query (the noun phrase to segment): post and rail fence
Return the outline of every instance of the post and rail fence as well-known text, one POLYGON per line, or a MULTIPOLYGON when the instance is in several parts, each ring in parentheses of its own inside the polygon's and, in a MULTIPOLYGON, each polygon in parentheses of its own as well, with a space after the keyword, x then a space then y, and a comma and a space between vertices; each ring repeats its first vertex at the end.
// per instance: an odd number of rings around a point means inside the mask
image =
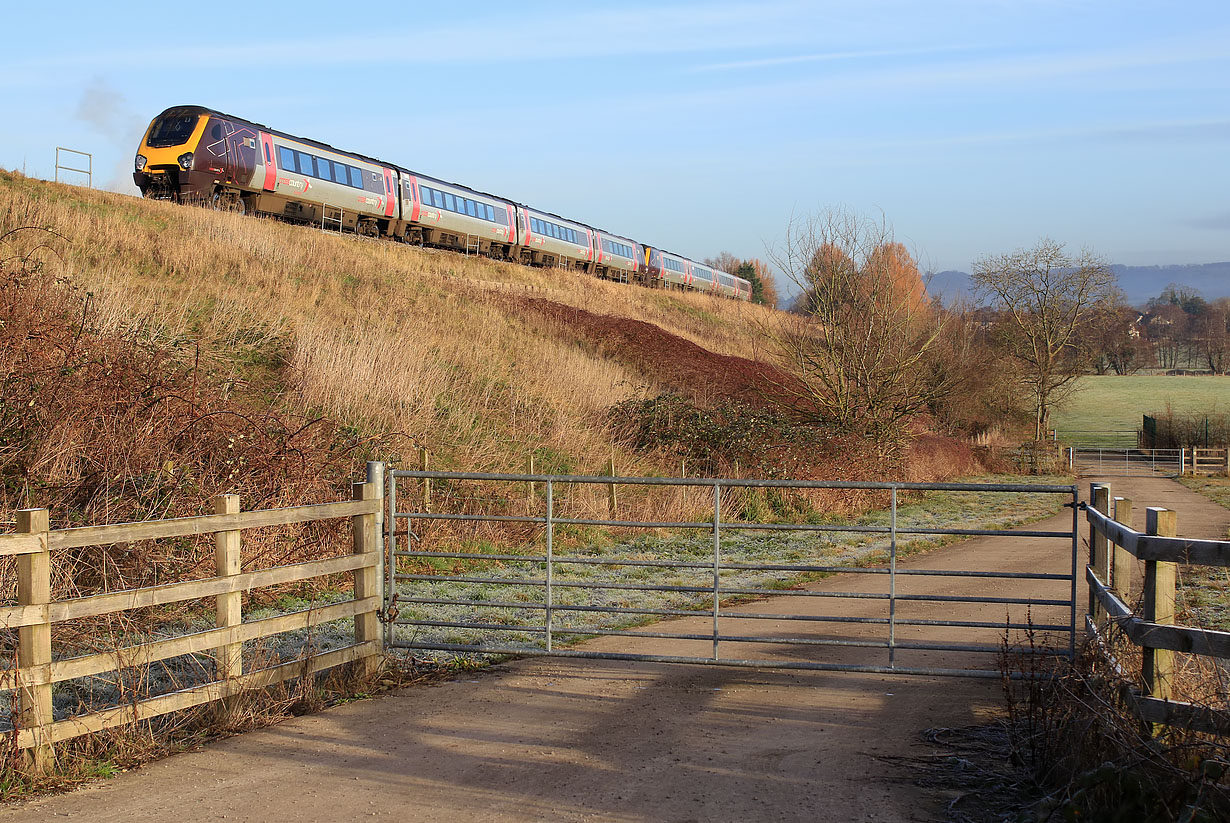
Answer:
POLYGON ((1207 706, 1175 699, 1175 681, 1178 668, 1177 654, 1209 658, 1220 661, 1230 660, 1230 632, 1175 625, 1177 565, 1230 567, 1230 541, 1204 540, 1177 537, 1177 513, 1157 506, 1146 509, 1146 532, 1136 532, 1129 526, 1134 501, 1120 497, 1112 499, 1107 484, 1093 484, 1085 514, 1089 527, 1090 558, 1085 573, 1090 592, 1085 626, 1105 659, 1127 685, 1124 690, 1127 701, 1142 721, 1159 726, 1180 727, 1209 734, 1230 735, 1230 713, 1207 706), (1139 678, 1129 672, 1116 651, 1116 642, 1124 640, 1141 650, 1139 678), (1133 569, 1137 561, 1143 561, 1143 580, 1138 593, 1133 588, 1133 569), (1139 612, 1127 605, 1139 597, 1139 612))
MULTIPOLYGON (((919 598, 896 590, 898 575, 935 575, 1047 579, 1072 590, 1059 600, 1028 600, 1028 604, 1063 607, 1072 617, 1053 627, 1074 644, 1075 574, 1012 573, 992 570, 941 571, 897 568, 897 535, 1011 534, 1018 537, 1063 537, 1075 556, 1075 532, 922 528, 899 525, 895 515, 898 490, 1001 490, 995 487, 961 484, 857 483, 540 475, 497 475, 429 471, 423 454, 419 471, 386 472, 383 463, 368 463, 366 481, 354 484, 352 501, 243 512, 235 495, 214 497, 211 515, 125 524, 51 529, 45 508, 19 511, 16 534, 0 535, 0 556, 16 556, 18 604, 0 608, 0 628, 18 630, 16 665, 0 673, 0 690, 15 691, 15 743, 35 771, 53 765, 55 743, 212 702, 230 703, 239 694, 351 662, 374 672, 387 647, 444 649, 505 654, 547 654, 835 670, 999 676, 998 671, 948 671, 894 663, 894 652, 907 648, 981 651, 970 644, 901 643, 892 630, 898 625, 978 626, 982 624, 940 619, 902 619, 894 604, 922 600, 984 602, 986 597, 919 598), (503 521, 541 525, 547 544, 543 555, 475 555, 475 560, 542 565, 543 579, 517 580, 517 584, 544 587, 543 625, 517 627, 540 633, 541 643, 524 648, 409 642, 395 634, 395 625, 430 625, 432 621, 397 619, 395 604, 443 602, 446 598, 396 596, 398 584, 423 576, 398 571, 397 558, 468 558, 464 553, 399 549, 396 535, 413 536, 412 520, 503 521), (562 614, 619 612, 682 616, 696 611, 573 605, 555 599, 553 590, 576 586, 555 576, 556 567, 590 564, 710 570, 713 654, 684 659, 580 651, 556 646, 556 637, 632 634, 627 630, 556 623, 562 614), (760 567, 789 573, 887 575, 887 594, 852 595, 883 600, 887 614, 858 620, 886 627, 885 639, 863 641, 737 636, 723 630, 722 621, 760 616, 726 611, 725 597, 781 593, 727 586, 721 575, 760 567), (53 601, 51 587, 54 553, 72 548, 213 534, 215 576, 53 601), (729 522, 721 515, 723 490, 764 486, 806 488, 871 488, 891 492, 894 513, 887 526, 806 526, 729 522), (53 655, 52 628, 56 623, 203 598, 216 599, 216 623, 213 629, 151 640, 111 651, 64 658, 53 655), (886 568, 731 562, 721 549, 724 533, 751 530, 851 531, 878 534, 890 540, 886 568), (712 487, 713 522, 653 523, 618 519, 616 495, 609 495, 610 519, 569 518, 551 510, 555 485, 578 484, 690 485, 712 487), (212 681, 62 719, 53 717, 52 685, 197 653, 214 659, 212 681), (586 525, 711 531, 712 559, 660 560, 573 557, 555 552, 551 537, 555 527, 586 525), (396 478, 417 481, 426 490, 432 480, 496 480, 546 489, 544 514, 521 516, 432 512, 430 491, 422 493, 423 510, 398 512, 396 478), (240 563, 244 530, 350 517, 353 551, 347 555, 244 572, 240 563), (244 622, 240 596, 253 589, 346 573, 353 574, 353 597, 343 602, 244 622), (354 619, 353 642, 342 648, 245 672, 242 643, 343 619, 354 619), (721 642, 801 643, 813 645, 838 644, 880 647, 888 651, 888 664, 871 666, 726 658, 718 653, 721 642)), ((1090 594, 1086 625, 1106 653, 1114 655, 1106 630, 1112 625, 1141 650, 1140 688, 1131 692, 1131 703, 1144 722, 1230 734, 1230 715, 1174 699, 1175 653, 1230 659, 1230 633, 1175 625, 1175 563, 1230 567, 1230 542, 1177 538, 1174 512, 1151 507, 1145 534, 1130 529, 1131 500, 1111 499, 1107 485, 1094 485, 1086 511, 1091 551, 1085 575, 1090 594), (1141 614, 1133 612, 1131 578, 1136 559, 1145 562, 1141 614)), ((1002 490, 1073 494, 1072 487, 1013 485, 1002 490)), ((597 588, 692 590, 687 586, 605 584, 597 588)), ((672 633, 635 631, 647 637, 675 637, 672 633)), ((851 620, 818 615, 812 620, 851 620)), ((482 579, 485 587, 506 582, 482 579)), ((469 626, 465 620, 440 625, 469 626)), ((1027 603, 1003 597, 995 602, 1027 603)))
POLYGON ((156 521, 51 530, 46 508, 18 511, 16 534, 0 535, 0 556, 15 556, 18 578, 17 606, 0 607, 0 629, 18 630, 16 666, 0 673, 0 690, 15 692, 15 742, 33 771, 46 771, 54 762, 54 743, 212 702, 230 700, 243 693, 353 662, 369 675, 379 667, 384 649, 379 619, 383 601, 382 548, 384 463, 368 463, 366 481, 353 484, 352 501, 243 512, 237 495, 222 495, 213 499, 214 514, 156 521), (74 548, 207 535, 215 535, 215 575, 211 577, 53 601, 51 586, 54 553, 74 548), (53 655, 52 628, 55 623, 210 597, 216 598, 216 628, 158 639, 100 653, 63 658, 53 655), (214 661, 213 681, 58 720, 53 717, 52 690, 55 683, 124 670, 191 654, 210 655, 214 661), (241 537, 243 530, 351 518, 352 554, 241 572, 241 537), (259 588, 341 574, 353 574, 353 597, 344 602, 243 622, 241 594, 259 588), (328 652, 245 672, 242 653, 243 643, 342 619, 354 619, 353 643, 328 652))

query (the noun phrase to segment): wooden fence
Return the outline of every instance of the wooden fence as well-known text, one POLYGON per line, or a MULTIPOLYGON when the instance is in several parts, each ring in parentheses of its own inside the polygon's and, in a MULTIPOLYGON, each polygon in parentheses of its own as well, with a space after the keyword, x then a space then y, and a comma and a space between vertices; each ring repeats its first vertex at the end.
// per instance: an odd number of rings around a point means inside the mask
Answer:
POLYGON ((1230 475, 1230 449, 1202 448, 1193 448, 1191 462, 1191 473, 1195 475, 1230 475))
POLYGON ((54 743, 238 695, 243 692, 357 661, 368 673, 378 667, 383 648, 379 614, 382 605, 381 528, 383 505, 383 463, 368 463, 367 482, 353 484, 353 501, 242 512, 235 494, 213 498, 214 514, 168 520, 51 530, 47 509, 18 511, 16 534, 0 535, 0 556, 16 555, 18 574, 18 605, 0 608, 0 628, 18 628, 17 667, 0 672, 0 689, 16 691, 16 743, 33 771, 46 771, 54 761, 54 743), (52 556, 56 550, 207 534, 215 535, 215 577, 55 601, 51 599, 52 556), (217 628, 89 655, 56 660, 51 652, 53 623, 215 596, 217 628), (214 657, 214 681, 57 721, 52 717, 52 689, 54 683, 121 670, 198 652, 214 657), (241 532, 248 529, 310 522, 351 517, 354 549, 351 555, 241 572, 241 532), (344 602, 243 623, 240 596, 253 589, 338 574, 353 573, 354 597, 344 602), (354 618, 354 642, 344 648, 244 673, 242 643, 349 617, 354 618))
MULTIPOLYGON (((1177 565, 1230 566, 1230 542, 1177 538, 1177 517, 1174 511, 1155 507, 1146 508, 1146 531, 1142 533, 1129 528, 1133 502, 1124 498, 1111 499, 1109 486, 1094 484, 1086 514, 1089 527, 1090 562, 1085 571, 1089 588, 1088 629, 1099 641, 1106 641, 1109 625, 1117 626, 1122 637, 1141 650, 1140 688, 1127 688, 1127 700, 1144 722, 1184 728, 1212 734, 1230 735, 1230 714, 1207 706, 1174 700, 1175 652, 1224 660, 1230 658, 1230 633, 1175 625, 1177 565), (1143 561, 1143 580, 1139 595, 1140 613, 1133 611, 1132 572, 1137 560, 1143 561)), ((1115 656, 1113 643, 1100 643, 1110 662, 1126 681, 1136 680, 1115 656)))

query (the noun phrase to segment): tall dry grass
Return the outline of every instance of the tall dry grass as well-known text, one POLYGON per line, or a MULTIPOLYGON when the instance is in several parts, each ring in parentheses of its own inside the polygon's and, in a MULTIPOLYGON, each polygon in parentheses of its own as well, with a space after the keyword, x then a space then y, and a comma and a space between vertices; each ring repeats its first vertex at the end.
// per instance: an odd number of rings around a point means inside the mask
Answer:
POLYGON ((542 446, 569 455, 577 470, 597 470, 612 451, 610 439, 595 423, 602 409, 626 397, 657 391, 657 387, 620 365, 509 314, 492 295, 532 289, 555 301, 593 311, 646 320, 715 352, 744 356, 757 353, 753 325, 771 315, 762 308, 700 295, 667 294, 549 269, 535 269, 321 232, 310 228, 72 188, 5 174, 0 180, 0 211, 21 214, 24 222, 49 228, 69 240, 58 248, 64 275, 91 292, 100 325, 119 334, 138 326, 164 344, 197 346, 211 371, 240 381, 255 367, 287 360, 289 378, 282 401, 300 412, 322 412, 369 432, 397 432, 432 451, 436 465, 500 470, 522 466, 526 451, 542 446))

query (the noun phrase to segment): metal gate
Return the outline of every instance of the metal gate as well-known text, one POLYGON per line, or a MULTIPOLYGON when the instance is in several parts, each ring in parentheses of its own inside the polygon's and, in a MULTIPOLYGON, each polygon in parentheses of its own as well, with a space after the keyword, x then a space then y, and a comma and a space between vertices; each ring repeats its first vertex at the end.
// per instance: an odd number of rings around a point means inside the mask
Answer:
POLYGON ((1071 658, 1075 648, 1077 547, 1075 486, 1024 484, 881 483, 391 471, 386 487, 386 646, 457 655, 538 656, 832 671, 1001 677, 1000 659, 1006 642, 1032 653, 1071 658), (1071 528, 1055 531, 1000 528, 956 528, 898 519, 914 510, 901 499, 938 493, 987 498, 1008 494, 1058 495, 1072 508, 1071 528), (934 542, 976 536, 1012 537, 1061 560, 1057 571, 1003 569, 1018 551, 986 557, 985 568, 904 567, 898 562, 922 540, 934 542), (845 523, 812 515, 803 522, 759 522, 757 506, 820 492, 878 495, 888 508, 845 523), (671 495, 676 511, 704 507, 711 517, 672 520, 620 519, 616 487, 652 512, 651 494, 671 495), (1011 589, 1021 580, 1044 581, 1048 596, 1022 596, 1011 589))
POLYGON ((1081 475, 1092 476, 1138 476, 1175 477, 1184 474, 1188 467, 1189 457, 1185 449, 1108 448, 1096 446, 1080 446, 1069 449, 1069 466, 1081 475))

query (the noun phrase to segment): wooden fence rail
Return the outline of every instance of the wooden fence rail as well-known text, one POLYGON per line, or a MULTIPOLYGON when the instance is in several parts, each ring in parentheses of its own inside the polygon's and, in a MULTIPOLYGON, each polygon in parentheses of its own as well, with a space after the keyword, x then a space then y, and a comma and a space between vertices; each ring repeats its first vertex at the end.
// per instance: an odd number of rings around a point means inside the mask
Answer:
POLYGON ((18 511, 16 534, 0 535, 0 556, 16 555, 18 578, 18 605, 0 608, 0 628, 18 629, 17 667, 0 673, 0 690, 16 691, 16 743, 33 771, 46 771, 54 764, 54 743, 215 701, 227 701, 244 692, 355 661, 369 674, 378 667, 384 647, 378 618, 382 602, 381 535, 384 465, 369 462, 366 482, 353 484, 353 500, 243 513, 236 495, 222 495, 213 500, 215 514, 159 521, 51 530, 47 509, 18 511), (215 535, 215 577, 55 601, 51 599, 52 552, 69 548, 209 534, 215 535), (51 627, 57 622, 209 597, 216 598, 216 628, 132 645, 99 654, 53 659, 51 627), (52 691, 54 683, 136 667, 196 652, 214 658, 214 681, 57 721, 52 715, 52 691), (351 517, 353 551, 351 555, 241 572, 241 534, 246 529, 341 518, 351 517), (354 574, 354 595, 347 601, 243 623, 240 595, 253 589, 347 572, 354 574), (343 648, 250 672, 243 671, 242 643, 345 618, 354 619, 354 643, 343 648))
MULTIPOLYGON (((1230 633, 1175 625, 1176 565, 1230 566, 1230 541, 1196 540, 1177 537, 1176 512, 1156 507, 1146 509, 1146 532, 1136 532, 1128 525, 1133 501, 1114 497, 1113 516, 1109 486, 1094 483, 1086 513, 1089 529, 1090 561, 1085 571, 1090 593, 1086 626, 1096 638, 1104 638, 1108 625, 1116 625, 1124 638, 1141 649, 1140 689, 1129 689, 1129 701, 1144 722, 1187 728, 1211 734, 1230 735, 1230 713, 1173 699, 1176 652, 1230 660, 1230 633), (1144 561, 1140 615, 1128 603, 1131 599, 1132 558, 1144 561)), ((1120 672, 1124 669, 1114 658, 1110 643, 1102 647, 1120 672)))

